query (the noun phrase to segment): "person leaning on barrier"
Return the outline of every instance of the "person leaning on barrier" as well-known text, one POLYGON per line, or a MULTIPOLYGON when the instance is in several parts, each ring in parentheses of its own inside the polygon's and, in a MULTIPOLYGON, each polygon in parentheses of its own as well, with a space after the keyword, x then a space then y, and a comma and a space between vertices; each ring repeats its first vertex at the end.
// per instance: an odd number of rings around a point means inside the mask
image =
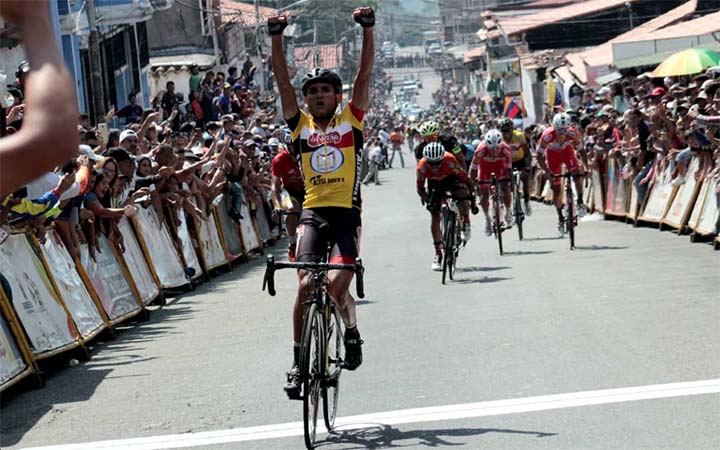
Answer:
POLYGON ((25 48, 29 64, 29 71, 24 82, 25 102, 22 128, 16 133, 0 140, 0 196, 8 194, 52 169, 65 163, 77 154, 79 140, 76 123, 79 113, 72 80, 64 63, 54 36, 49 11, 49 0, 36 0, 30 8, 26 0, 2 0, 0 7, 0 16, 17 25, 25 48))

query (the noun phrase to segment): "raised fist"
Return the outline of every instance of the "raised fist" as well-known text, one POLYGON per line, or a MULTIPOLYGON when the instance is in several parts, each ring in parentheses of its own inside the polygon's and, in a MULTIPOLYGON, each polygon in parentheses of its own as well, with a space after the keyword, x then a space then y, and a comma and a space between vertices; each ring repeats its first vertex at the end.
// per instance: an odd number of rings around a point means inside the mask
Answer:
POLYGON ((374 12, 372 8, 368 6, 364 7, 356 8, 353 12, 353 17, 354 21, 361 25, 363 28, 372 27, 375 25, 375 16, 374 12))
POLYGON ((288 24, 286 16, 282 15, 273 16, 268 18, 268 28, 270 36, 281 35, 288 24))

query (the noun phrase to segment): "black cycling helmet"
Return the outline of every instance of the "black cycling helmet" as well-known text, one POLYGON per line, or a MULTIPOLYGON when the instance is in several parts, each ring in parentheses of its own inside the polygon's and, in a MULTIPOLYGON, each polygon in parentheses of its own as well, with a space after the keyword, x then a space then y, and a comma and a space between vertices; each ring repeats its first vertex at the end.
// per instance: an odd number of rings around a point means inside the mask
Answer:
POLYGON ((336 93, 342 93, 342 82, 340 78, 336 73, 324 68, 316 68, 305 74, 302 80, 301 90, 304 96, 311 85, 318 83, 327 83, 332 85, 336 93))
POLYGON ((511 132, 514 128, 514 124, 511 118, 504 118, 499 121, 499 127, 501 130, 505 129, 509 129, 511 132))

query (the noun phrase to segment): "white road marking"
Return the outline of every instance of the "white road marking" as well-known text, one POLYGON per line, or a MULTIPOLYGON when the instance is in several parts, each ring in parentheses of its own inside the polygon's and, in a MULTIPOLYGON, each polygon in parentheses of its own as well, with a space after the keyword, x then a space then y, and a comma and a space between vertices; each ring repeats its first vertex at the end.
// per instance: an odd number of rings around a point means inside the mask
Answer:
MULTIPOLYGON (((348 430, 361 429, 380 424, 389 425, 443 421, 550 410, 575 407, 608 404, 635 401, 720 393, 720 379, 652 385, 511 399, 391 411, 338 418, 336 424, 338 430, 348 430)), ((66 444, 27 448, 26 450, 148 450, 195 447, 258 440, 303 436, 303 422, 288 423, 203 432, 178 434, 126 439, 101 441, 78 444, 66 444)), ((319 431, 324 429, 319 418, 319 431)))

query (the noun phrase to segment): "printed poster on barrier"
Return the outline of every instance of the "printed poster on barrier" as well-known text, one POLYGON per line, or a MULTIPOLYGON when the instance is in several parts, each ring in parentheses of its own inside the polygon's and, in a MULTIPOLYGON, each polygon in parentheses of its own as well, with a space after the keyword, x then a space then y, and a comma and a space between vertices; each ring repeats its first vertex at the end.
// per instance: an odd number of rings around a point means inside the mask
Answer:
POLYGON ((642 220, 654 222, 659 222, 663 219, 674 190, 674 187, 670 185, 671 177, 671 172, 668 166, 662 172, 658 174, 654 185, 648 193, 649 197, 641 217, 642 220))
POLYGON ((701 215, 705 200, 707 196, 708 190, 710 184, 710 180, 706 179, 701 183, 700 190, 691 215, 688 224, 688 226, 694 230, 696 228, 701 215))
POLYGON ((718 208, 718 201, 716 192, 720 179, 716 178, 710 181, 706 198, 702 211, 698 220, 698 224, 695 229, 696 232, 704 235, 716 233, 716 226, 720 212, 718 208))
POLYGON ((686 178, 686 182, 678 188, 663 222, 677 229, 684 227, 691 213, 691 210, 695 202, 700 185, 695 179, 695 175, 699 167, 699 162, 698 158, 694 158, 687 167, 686 178))
POLYGON ((592 172, 593 198, 593 208, 595 211, 604 212, 605 210, 605 206, 602 185, 603 187, 601 173, 597 169, 593 169, 592 172))
POLYGON ((203 271, 199 261, 189 233, 186 216, 184 211, 178 209, 177 214, 180 225, 178 227, 177 233, 182 245, 183 255, 187 268, 193 271, 192 280, 199 279, 202 275, 203 271))
POLYGON ((157 216, 152 208, 139 208, 136 218, 139 230, 147 249, 147 257, 151 259, 156 272, 163 288, 175 288, 186 285, 188 281, 185 275, 185 270, 172 242, 167 230, 162 223, 158 220, 157 216))
POLYGON ((78 272, 74 262, 71 258, 57 232, 53 230, 47 232, 45 243, 40 245, 61 296, 75 323, 79 332, 82 337, 89 337, 96 331, 104 327, 104 321, 78 272))
POLYGON ((1 386, 25 370, 27 366, 22 358, 21 354, 4 316, 0 314, 0 386, 1 386))
POLYGON ((632 180, 628 180, 628 184, 630 185, 630 200, 628 210, 628 217, 634 220, 638 217, 639 201, 637 189, 632 183, 632 180))
POLYGON ((270 227, 264 208, 261 204, 258 208, 256 216, 256 222, 257 222, 260 235, 262 241, 268 241, 273 237, 271 231, 270 227))
POLYGON ((223 196, 220 196, 216 209, 219 220, 219 225, 229 252, 234 256, 242 255, 242 243, 238 234, 236 225, 229 216, 227 210, 226 203, 223 196))
POLYGON ((200 243, 203 247, 203 252, 206 262, 208 270, 216 268, 226 263, 223 247, 220 241, 214 217, 212 214, 200 221, 199 225, 200 243))
POLYGON ((25 235, 11 235, 0 247, 0 270, 6 277, 12 290, 11 300, 18 317, 28 336, 33 353, 38 354, 56 349, 71 344, 76 341, 78 337, 72 325, 72 320, 57 299, 42 266, 35 255, 25 235))
POLYGON ((140 306, 137 302, 123 271, 106 237, 101 235, 98 239, 100 248, 96 251, 94 260, 90 257, 87 245, 81 245, 81 261, 88 274, 93 285, 110 320, 112 321, 139 310, 140 306))
POLYGON ((241 229, 243 236, 246 251, 249 252, 260 248, 260 242, 255 229, 250 211, 246 203, 243 202, 241 210, 242 219, 240 221, 241 229))
POLYGON ((129 219, 123 217, 119 223, 119 230, 123 237, 125 251, 124 256, 141 297, 144 304, 148 304, 154 300, 159 294, 159 289, 155 280, 145 259, 139 244, 132 229, 129 219))

